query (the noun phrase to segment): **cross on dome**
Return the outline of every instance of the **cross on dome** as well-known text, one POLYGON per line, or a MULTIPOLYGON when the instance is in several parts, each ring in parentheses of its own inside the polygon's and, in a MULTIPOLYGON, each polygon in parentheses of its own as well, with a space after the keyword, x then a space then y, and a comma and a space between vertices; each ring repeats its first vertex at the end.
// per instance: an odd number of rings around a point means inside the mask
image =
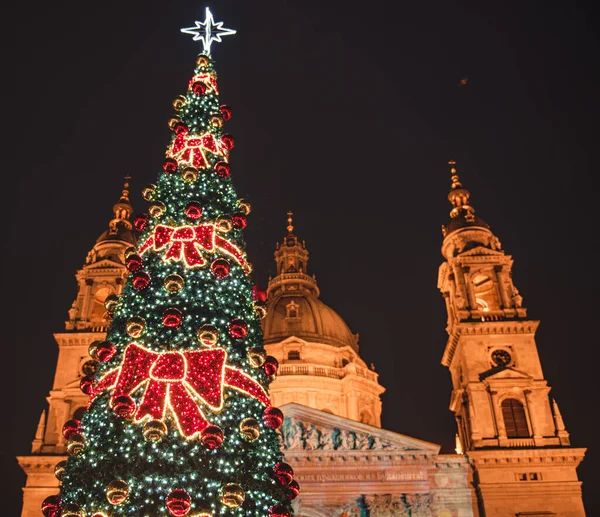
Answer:
POLYGON ((219 22, 215 23, 213 16, 208 7, 206 8, 205 22, 195 21, 196 26, 182 29, 180 31, 184 33, 194 35, 193 41, 203 40, 203 50, 205 54, 210 55, 210 48, 212 41, 221 42, 221 36, 231 35, 236 33, 235 30, 223 28, 223 22, 219 22))

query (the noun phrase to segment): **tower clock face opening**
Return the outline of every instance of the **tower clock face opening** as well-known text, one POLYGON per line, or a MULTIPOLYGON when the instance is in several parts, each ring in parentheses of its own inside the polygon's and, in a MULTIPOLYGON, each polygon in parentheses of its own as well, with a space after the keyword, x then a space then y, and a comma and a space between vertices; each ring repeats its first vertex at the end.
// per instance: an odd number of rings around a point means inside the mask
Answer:
POLYGON ((507 350, 503 349, 497 349, 492 352, 491 357, 492 361, 495 366, 507 366, 512 363, 512 356, 507 350))

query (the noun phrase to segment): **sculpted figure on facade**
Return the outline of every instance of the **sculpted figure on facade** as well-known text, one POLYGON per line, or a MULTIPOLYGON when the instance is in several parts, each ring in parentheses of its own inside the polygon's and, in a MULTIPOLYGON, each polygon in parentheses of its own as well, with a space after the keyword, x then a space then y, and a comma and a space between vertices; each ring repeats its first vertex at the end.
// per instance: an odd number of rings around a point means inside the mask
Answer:
POLYGON ((372 437, 365 433, 357 433, 356 435, 355 448, 361 450, 366 450, 371 448, 374 441, 372 437))
POLYGON ((310 450, 314 450, 319 448, 320 442, 320 432, 314 424, 308 427, 305 434, 305 449, 310 450))
POLYGON ((409 514, 403 497, 399 496, 393 496, 389 494, 383 495, 376 495, 364 497, 368 512, 369 517, 414 517, 409 514))
POLYGON ((411 517, 433 517, 434 515, 432 509, 432 498, 430 494, 410 494, 406 496, 406 501, 410 509, 410 513, 411 517))
POLYGON ((283 425, 282 429, 282 433, 284 440, 284 445, 286 449, 291 450, 303 449, 304 447, 302 439, 303 430, 300 422, 295 419, 288 419, 286 418, 283 425))
POLYGON ((321 436, 320 445, 323 450, 332 450, 336 448, 336 439, 337 431, 333 430, 321 430, 321 436))
POLYGON ((355 448, 355 434, 345 429, 341 429, 339 437, 339 449, 351 450, 355 448))

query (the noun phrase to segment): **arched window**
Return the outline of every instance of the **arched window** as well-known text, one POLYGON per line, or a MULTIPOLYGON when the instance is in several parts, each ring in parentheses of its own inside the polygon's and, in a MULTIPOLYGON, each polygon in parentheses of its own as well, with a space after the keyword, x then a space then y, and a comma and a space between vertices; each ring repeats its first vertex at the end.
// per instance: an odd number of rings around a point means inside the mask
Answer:
POLYGON ((288 360, 300 360, 300 352, 296 350, 294 350, 288 352, 288 360))
POLYGON ((530 437, 524 406, 519 400, 508 398, 502 401, 502 413, 508 439, 509 438, 521 438, 530 437))

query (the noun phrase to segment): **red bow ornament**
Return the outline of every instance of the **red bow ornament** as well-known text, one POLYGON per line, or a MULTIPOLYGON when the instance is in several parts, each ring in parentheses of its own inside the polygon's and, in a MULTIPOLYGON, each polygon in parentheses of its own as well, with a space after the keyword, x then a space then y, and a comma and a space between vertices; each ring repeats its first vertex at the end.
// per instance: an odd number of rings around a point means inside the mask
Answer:
POLYGON ((171 412, 181 433, 189 438, 200 432, 211 424, 199 406, 203 405, 214 411, 220 411, 223 406, 223 387, 227 386, 254 398, 267 407, 271 405, 267 394, 260 384, 243 372, 226 364, 227 354, 223 348, 216 348, 205 350, 194 350, 182 352, 174 351, 160 353, 152 351, 131 342, 125 349, 123 361, 120 367, 107 373, 94 388, 93 397, 107 389, 111 389, 111 402, 121 395, 129 395, 141 389, 143 393, 134 416, 134 422, 139 423, 145 420, 164 420, 168 409, 171 412))
POLYGON ((248 275, 250 271, 250 267, 240 249, 217 233, 214 224, 204 224, 195 226, 183 226, 175 228, 158 224, 153 233, 143 244, 138 251, 141 256, 152 247, 156 252, 166 248, 166 252, 162 260, 183 261, 190 267, 196 267, 203 266, 206 262, 200 251, 207 251, 213 254, 218 250, 234 258, 248 275))
POLYGON ((189 133, 189 128, 182 128, 177 134, 170 147, 167 152, 168 157, 174 158, 179 162, 185 162, 190 163, 197 168, 207 168, 209 164, 206 155, 206 151, 226 157, 227 150, 220 141, 211 133, 207 133, 197 136, 191 136, 189 133))
POLYGON ((219 93, 216 78, 212 74, 208 73, 201 73, 194 76, 189 82, 190 89, 194 83, 199 82, 204 83, 207 89, 206 91, 209 92, 214 91, 214 93, 218 95, 219 93))

